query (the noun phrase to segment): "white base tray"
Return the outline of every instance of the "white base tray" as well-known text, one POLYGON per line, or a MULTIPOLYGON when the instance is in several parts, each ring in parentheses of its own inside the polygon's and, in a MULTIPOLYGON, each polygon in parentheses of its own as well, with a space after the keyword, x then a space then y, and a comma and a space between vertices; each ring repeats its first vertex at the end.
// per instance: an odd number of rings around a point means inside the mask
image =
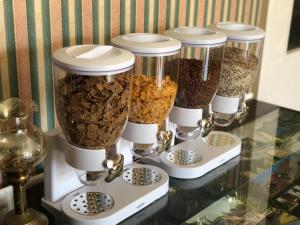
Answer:
POLYGON ((231 159, 239 155, 241 151, 241 143, 240 139, 236 136, 226 132, 214 131, 209 135, 216 135, 217 139, 215 139, 220 145, 218 146, 211 145, 206 142, 200 137, 194 140, 186 141, 172 147, 168 152, 163 152, 159 157, 148 159, 142 159, 142 162, 158 166, 165 170, 171 177, 182 179, 192 179, 200 177, 211 171, 216 168, 225 163, 231 159), (202 157, 202 159, 196 163, 186 164, 175 163, 170 159, 175 157, 170 157, 170 153, 171 154, 179 150, 189 150, 202 157), (221 144, 228 143, 225 145, 221 145, 221 144))
POLYGON ((169 184, 169 179, 167 173, 161 169, 150 165, 144 165, 134 164, 126 167, 124 173, 127 169, 140 167, 153 169, 161 174, 161 178, 158 182, 148 185, 143 185, 139 186, 130 184, 124 181, 122 177, 119 177, 110 183, 103 182, 97 186, 85 186, 70 194, 60 201, 54 202, 49 202, 42 198, 42 205, 55 216, 58 220, 70 225, 104 225, 117 224, 150 204, 164 195, 168 192, 169 184), (80 214, 72 210, 70 206, 71 199, 75 198, 73 197, 83 192, 101 192, 109 195, 114 199, 114 204, 112 208, 106 211, 96 215, 86 215, 80 214))

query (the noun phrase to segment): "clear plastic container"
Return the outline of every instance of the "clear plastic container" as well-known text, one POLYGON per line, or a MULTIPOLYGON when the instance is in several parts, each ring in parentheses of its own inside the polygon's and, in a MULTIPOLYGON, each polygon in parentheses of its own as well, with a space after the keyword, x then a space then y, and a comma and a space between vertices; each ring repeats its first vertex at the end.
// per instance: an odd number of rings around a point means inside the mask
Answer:
POLYGON ((214 112, 214 120, 217 125, 222 126, 226 126, 230 125, 240 112, 239 109, 244 111, 244 107, 238 107, 243 105, 243 96, 249 89, 258 71, 260 63, 265 34, 263 30, 257 27, 250 25, 238 23, 224 22, 216 24, 210 26, 210 28, 224 33, 227 35, 227 43, 225 49, 223 67, 220 83, 217 93, 212 102, 212 109, 214 112))
POLYGON ((112 44, 118 47, 126 49, 132 52, 136 57, 134 74, 132 80, 131 105, 128 123, 123 134, 124 138, 134 143, 133 152, 138 156, 147 156, 157 154, 165 150, 170 143, 172 135, 167 129, 165 121, 174 103, 177 87, 178 62, 181 45, 179 41, 172 38, 156 34, 142 33, 122 35, 112 39, 112 44))
POLYGON ((200 134, 207 134, 211 128, 209 118, 210 120, 209 105, 218 88, 222 65, 224 48, 226 41, 226 36, 222 33, 205 28, 189 27, 182 27, 166 31, 165 35, 175 38, 181 41, 182 45, 179 68, 178 89, 175 104, 170 114, 170 121, 177 125, 176 132, 176 137, 180 139, 185 140, 196 137, 200 134), (205 130, 204 128, 203 123, 207 124, 205 130), (203 117, 204 110, 206 115, 206 118, 203 117))
MULTIPOLYGON (((116 153, 110 153, 113 146, 121 136, 126 124, 128 118, 130 101, 131 75, 133 71, 134 55, 126 50, 116 48, 112 46, 86 45, 79 45, 57 50, 54 54, 53 60, 54 68, 55 91, 56 111, 59 122, 67 141, 73 150, 66 153, 66 161, 71 153, 72 155, 69 164, 81 167, 88 167, 84 164, 92 164, 93 157, 90 157, 90 162, 80 162, 81 154, 85 156, 97 150, 105 150, 104 157, 107 157, 116 153), (73 159, 77 157, 77 161, 73 159)), ((95 160, 95 167, 101 164, 101 159, 95 160)), ((102 158, 103 162, 107 159, 102 158)))

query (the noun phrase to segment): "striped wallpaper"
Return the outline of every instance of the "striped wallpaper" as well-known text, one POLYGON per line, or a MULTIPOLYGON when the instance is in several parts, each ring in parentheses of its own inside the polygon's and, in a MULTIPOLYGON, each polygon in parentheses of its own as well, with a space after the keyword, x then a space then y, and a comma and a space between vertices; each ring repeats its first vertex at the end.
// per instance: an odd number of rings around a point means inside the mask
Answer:
POLYGON ((54 106, 54 102, 51 59, 53 51, 64 46, 87 43, 108 44, 111 38, 119 34, 134 32, 162 32, 166 29, 181 26, 197 26, 201 27, 219 21, 236 21, 260 25, 264 14, 264 6, 268 0, 0 0, 0 99, 12 96, 18 96, 22 98, 32 98, 38 103, 40 112, 35 115, 34 122, 44 130, 55 127, 57 123, 54 106))

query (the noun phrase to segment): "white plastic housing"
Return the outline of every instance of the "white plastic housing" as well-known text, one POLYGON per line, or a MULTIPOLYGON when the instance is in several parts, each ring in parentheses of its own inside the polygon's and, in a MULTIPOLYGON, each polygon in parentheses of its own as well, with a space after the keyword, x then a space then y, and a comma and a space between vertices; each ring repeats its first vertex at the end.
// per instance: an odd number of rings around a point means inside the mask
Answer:
POLYGON ((156 142, 157 142, 157 136, 158 128, 158 124, 141 124, 130 122, 128 121, 125 129, 122 136, 125 139, 132 142, 140 144, 152 144, 156 142))
POLYGON ((227 39, 231 41, 238 41, 240 42, 245 41, 256 42, 265 38, 265 34, 264 30, 261 29, 252 25, 239 23, 231 22, 221 22, 216 24, 212 24, 208 27, 211 29, 225 33, 227 35, 227 39))
POLYGON ((139 54, 151 56, 164 55, 173 55, 175 51, 179 51, 181 47, 181 43, 177 40, 173 38, 165 36, 159 34, 145 33, 133 33, 131 34, 127 34, 118 36, 112 39, 112 44, 118 47, 124 48, 138 55, 139 54))
POLYGON ((106 75, 110 75, 128 71, 130 67, 134 64, 134 55, 128 51, 111 46, 107 45, 102 46, 100 45, 77 45, 74 46, 62 48, 56 51, 53 56, 53 64, 65 70, 77 74, 93 76, 106 75))
POLYGON ((173 107, 169 116, 169 120, 174 123, 180 126, 193 127, 197 127, 199 126, 199 122, 202 118, 203 109, 194 109, 184 108, 176 106, 173 106, 173 107))
POLYGON ((175 29, 167 30, 164 34, 171 37, 172 37, 181 41, 183 45, 196 45, 209 46, 213 46, 224 45, 224 42, 226 42, 226 35, 218 31, 215 31, 207 28, 189 27, 180 27, 175 29))
POLYGON ((65 158, 67 163, 76 169, 78 169, 86 171, 100 171, 105 170, 104 163, 106 159, 106 150, 104 149, 95 150, 85 149, 71 145, 67 142, 67 147, 65 153, 65 158))
POLYGON ((221 113, 232 114, 236 113, 238 111, 239 103, 240 98, 232 97, 225 97, 217 95, 215 95, 212 101, 212 111, 221 113))

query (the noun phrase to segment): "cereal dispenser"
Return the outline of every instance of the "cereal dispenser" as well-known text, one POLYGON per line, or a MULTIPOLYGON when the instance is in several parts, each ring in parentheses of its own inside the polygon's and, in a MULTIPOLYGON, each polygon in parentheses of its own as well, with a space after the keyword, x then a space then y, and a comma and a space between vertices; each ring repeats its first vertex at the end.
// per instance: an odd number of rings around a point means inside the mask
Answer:
POLYGON ((247 107, 244 101, 244 96, 248 90, 258 71, 260 62, 264 39, 265 34, 263 30, 254 26, 246 24, 226 22, 211 25, 210 28, 224 33, 227 35, 227 43, 225 48, 224 57, 223 68, 219 87, 217 93, 212 102, 212 109, 214 112, 214 119, 216 125, 223 126, 229 126, 235 118, 241 120, 246 117, 247 107))
POLYGON ((197 137, 200 134, 205 137, 213 127, 212 118, 210 110, 210 103, 217 90, 220 78, 223 56, 224 47, 226 40, 226 36, 222 33, 205 28, 189 27, 182 27, 166 31, 165 35, 175 38, 181 41, 182 44, 181 57, 179 65, 178 86, 177 94, 174 106, 170 114, 170 121, 176 124, 176 138, 180 140, 186 140, 197 137), (206 119, 203 115, 203 111, 205 111, 206 119))
POLYGON ((132 79, 131 104, 128 122, 123 134, 123 138, 133 143, 133 153, 137 156, 145 157, 158 154, 167 149, 171 142, 172 138, 172 133, 167 128, 165 121, 174 103, 177 87, 178 62, 181 45, 179 41, 172 38, 156 34, 141 33, 122 35, 112 39, 112 44, 118 47, 126 49, 134 53, 136 58, 134 75, 132 79))
POLYGON ((55 129, 48 132, 49 142, 49 154, 45 161, 45 196, 42 200, 43 206, 51 212, 60 223, 75 225, 96 224, 116 224, 162 196, 168 191, 168 176, 164 171, 153 166, 142 166, 132 163, 132 155, 124 153, 120 147, 119 140, 127 123, 130 104, 131 77, 135 60, 134 55, 128 51, 111 46, 89 45, 78 45, 59 49, 53 55, 55 90, 55 99, 57 116, 61 129, 55 129), (125 199, 121 194, 127 195, 125 199))
MULTIPOLYGON (((66 159, 68 163, 74 167, 82 169, 86 166, 86 171, 92 172, 97 171, 101 171, 105 169, 99 161, 102 157, 103 162, 107 160, 109 161, 107 168, 111 166, 110 175, 113 175, 113 170, 120 170, 123 163, 122 155, 117 155, 114 151, 113 147, 120 137, 126 124, 129 110, 130 88, 130 83, 134 57, 130 52, 108 46, 81 45, 67 48, 63 48, 55 52, 53 59, 54 67, 55 94, 57 117, 70 149, 66 153, 66 159), (92 157, 89 159, 84 158, 90 153, 92 157), (93 154, 96 153, 102 154, 101 158, 93 154), (112 165, 117 162, 119 165, 112 165)), ((113 177, 107 176, 106 179, 112 179, 113 177)))

